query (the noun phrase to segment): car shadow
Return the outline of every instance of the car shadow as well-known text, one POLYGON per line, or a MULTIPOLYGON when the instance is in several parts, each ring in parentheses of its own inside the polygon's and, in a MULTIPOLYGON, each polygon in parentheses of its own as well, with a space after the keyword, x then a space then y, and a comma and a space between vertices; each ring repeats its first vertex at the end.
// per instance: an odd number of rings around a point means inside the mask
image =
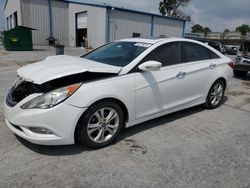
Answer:
POLYGON ((35 152, 43 155, 54 156, 59 156, 74 155, 79 154, 86 151, 90 151, 92 150, 88 148, 83 146, 78 143, 77 143, 73 145, 52 146, 48 146, 40 145, 33 144, 26 140, 22 138, 17 135, 15 135, 16 137, 19 141, 22 144, 26 147, 35 152))
POLYGON ((36 49, 33 49, 33 51, 47 51, 47 49, 38 48, 34 48, 36 49))
MULTIPOLYGON (((116 145, 115 144, 123 141, 127 138, 137 134, 159 126, 168 126, 168 124, 178 119, 184 118, 193 114, 195 114, 206 110, 208 110, 203 107, 203 105, 199 105, 199 106, 192 107, 181 111, 176 112, 153 119, 128 128, 124 129, 123 130, 116 140, 116 142, 112 145, 116 145)), ((43 155, 54 156, 59 156, 74 155, 82 153, 86 151, 93 151, 93 150, 81 145, 77 143, 73 145, 53 146, 46 146, 33 144, 16 135, 17 138, 20 142, 22 144, 26 147, 35 152, 43 155)), ((225 104, 229 97, 225 96, 223 100, 222 105, 225 104)))
MULTIPOLYGON (((203 105, 198 105, 200 106, 197 106, 186 109, 176 112, 162 116, 158 118, 147 121, 131 127, 123 130, 119 137, 117 139, 116 143, 121 141, 136 134, 150 129, 155 128, 159 126, 168 126, 168 124, 178 119, 181 119, 194 114, 207 110, 211 110, 210 109, 206 109, 203 105)), ((228 99, 227 95, 226 97, 225 95, 222 102, 222 105, 226 103, 228 99)))

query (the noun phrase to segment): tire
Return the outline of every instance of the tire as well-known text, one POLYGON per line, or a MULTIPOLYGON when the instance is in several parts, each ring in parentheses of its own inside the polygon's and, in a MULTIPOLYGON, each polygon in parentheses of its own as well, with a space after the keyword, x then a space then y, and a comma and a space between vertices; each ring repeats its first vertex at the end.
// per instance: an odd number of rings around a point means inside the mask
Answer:
POLYGON ((120 132, 124 124, 125 120, 124 113, 121 107, 116 103, 112 101, 108 100, 109 101, 102 101, 90 107, 86 113, 79 119, 76 131, 77 140, 82 144, 88 147, 88 148, 97 149, 105 147, 112 143, 116 139, 120 132))
POLYGON ((220 106, 223 100, 224 96, 225 89, 225 85, 222 80, 217 80, 211 87, 208 93, 206 100, 205 107, 208 109, 212 109, 216 108, 220 106))
POLYGON ((245 77, 246 76, 248 72, 247 71, 235 70, 233 71, 235 76, 238 77, 245 77))

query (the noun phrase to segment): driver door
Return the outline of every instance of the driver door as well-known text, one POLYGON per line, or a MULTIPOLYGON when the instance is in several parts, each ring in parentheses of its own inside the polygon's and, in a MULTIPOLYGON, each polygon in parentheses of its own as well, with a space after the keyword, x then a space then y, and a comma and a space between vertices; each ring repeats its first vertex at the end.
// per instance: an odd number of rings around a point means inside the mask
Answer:
POLYGON ((155 71, 139 71, 136 75, 136 89, 135 93, 136 101, 136 119, 139 119, 162 112, 180 105, 185 103, 186 86, 185 79, 185 74, 182 74, 182 66, 180 63, 180 46, 179 42, 170 42, 162 45, 158 47, 151 52, 142 60, 140 64, 144 62, 152 60, 157 61, 162 63, 162 69, 155 71))

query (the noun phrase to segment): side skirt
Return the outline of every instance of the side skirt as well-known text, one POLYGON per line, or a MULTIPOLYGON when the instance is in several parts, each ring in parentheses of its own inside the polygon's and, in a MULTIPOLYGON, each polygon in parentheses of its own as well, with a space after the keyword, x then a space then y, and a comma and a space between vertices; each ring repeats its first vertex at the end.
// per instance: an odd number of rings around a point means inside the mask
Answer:
POLYGON ((200 105, 205 103, 206 101, 204 99, 201 101, 199 101, 191 104, 175 107, 164 111, 156 114, 150 115, 144 118, 139 119, 129 122, 127 122, 125 126, 126 128, 131 127, 137 124, 150 120, 166 115, 172 113, 186 109, 196 106, 200 105))

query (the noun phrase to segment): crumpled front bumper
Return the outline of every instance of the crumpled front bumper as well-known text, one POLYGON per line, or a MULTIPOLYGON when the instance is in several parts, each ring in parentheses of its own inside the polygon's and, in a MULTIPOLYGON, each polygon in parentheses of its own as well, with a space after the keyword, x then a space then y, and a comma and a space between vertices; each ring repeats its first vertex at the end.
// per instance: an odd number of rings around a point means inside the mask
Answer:
POLYGON ((5 100, 4 106, 4 110, 5 120, 8 127, 17 135, 32 143, 42 145, 63 145, 74 144, 75 140, 74 137, 74 133, 76 125, 79 119, 82 114, 87 108, 81 108, 62 103, 52 108, 48 109, 22 109, 20 106, 29 100, 29 96, 22 101, 13 107, 10 107, 5 100), (41 127, 50 130, 53 134, 40 134, 32 132, 29 128, 33 128, 35 127, 41 127))

